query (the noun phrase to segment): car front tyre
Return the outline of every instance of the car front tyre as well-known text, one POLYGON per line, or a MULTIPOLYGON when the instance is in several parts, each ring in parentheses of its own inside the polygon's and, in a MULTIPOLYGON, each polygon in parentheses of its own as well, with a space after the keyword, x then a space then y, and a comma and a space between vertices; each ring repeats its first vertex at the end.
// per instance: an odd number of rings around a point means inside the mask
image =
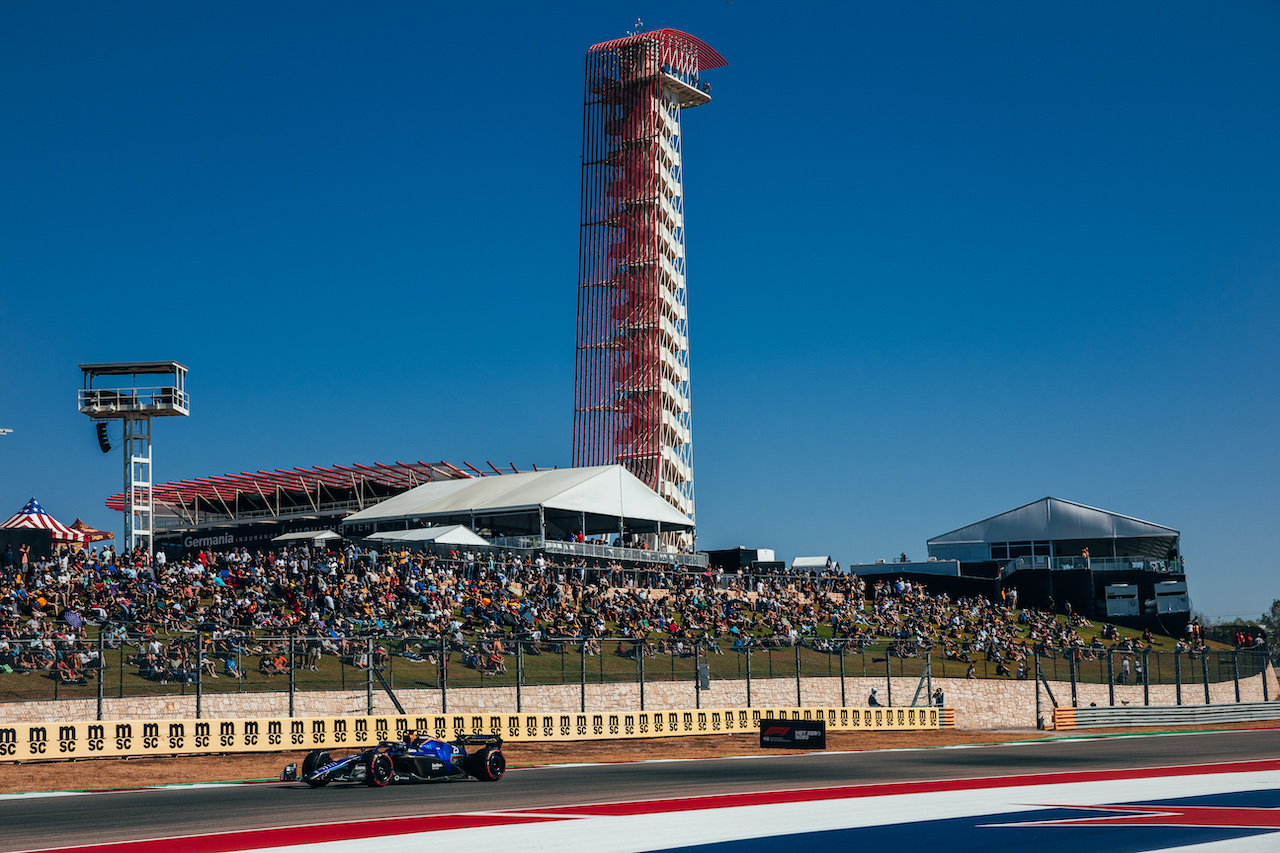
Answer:
POLYGON ((318 788, 327 785, 330 780, 326 778, 314 780, 308 778, 313 772, 331 762, 330 756, 327 751, 317 750, 308 753, 301 766, 301 777, 309 787, 318 788))

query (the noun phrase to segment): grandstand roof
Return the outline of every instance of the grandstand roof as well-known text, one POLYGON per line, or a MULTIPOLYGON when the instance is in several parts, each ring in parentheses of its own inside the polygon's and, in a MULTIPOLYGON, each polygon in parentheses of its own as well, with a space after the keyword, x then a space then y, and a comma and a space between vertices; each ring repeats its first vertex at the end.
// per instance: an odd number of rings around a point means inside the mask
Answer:
POLYGON ((1046 497, 929 539, 927 544, 982 542, 1046 539, 1059 540, 1111 539, 1151 537, 1179 537, 1177 530, 1150 522, 1058 498, 1046 497))
MULTIPOLYGON (((334 465, 330 467, 279 469, 182 480, 153 486, 154 501, 182 514, 206 512, 235 517, 246 512, 268 512, 274 509, 278 515, 286 509, 313 507, 345 501, 370 504, 428 482, 457 479, 470 479, 472 475, 446 462, 428 463, 419 461, 411 463, 334 465)), ((121 511, 125 509, 125 495, 119 492, 106 500, 106 507, 121 511)), ((484 472, 473 468, 476 476, 485 476, 484 472)))

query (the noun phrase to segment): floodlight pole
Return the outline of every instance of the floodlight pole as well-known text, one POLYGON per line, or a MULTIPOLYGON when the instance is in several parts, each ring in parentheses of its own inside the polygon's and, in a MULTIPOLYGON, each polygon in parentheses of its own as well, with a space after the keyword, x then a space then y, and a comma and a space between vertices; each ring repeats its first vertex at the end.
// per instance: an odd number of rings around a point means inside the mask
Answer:
POLYGON ((152 464, 151 429, 149 416, 129 416, 123 418, 124 436, 123 460, 124 492, 126 497, 125 520, 125 545, 131 552, 143 539, 148 554, 152 553, 154 534, 153 522, 154 506, 152 464))
MULTIPOLYGON (((151 443, 151 418, 189 415, 189 397, 186 391, 187 367, 176 361, 155 361, 89 364, 81 364, 84 383, 79 395, 79 410, 100 425, 109 420, 121 420, 124 432, 123 471, 125 526, 124 547, 131 551, 143 543, 149 555, 154 551, 154 520, 153 463, 151 443), (141 387, 137 382, 138 376, 163 377, 141 387), (107 387, 95 387, 95 381, 105 378, 107 387)), ((102 448, 105 453, 112 448, 104 442, 102 448)))

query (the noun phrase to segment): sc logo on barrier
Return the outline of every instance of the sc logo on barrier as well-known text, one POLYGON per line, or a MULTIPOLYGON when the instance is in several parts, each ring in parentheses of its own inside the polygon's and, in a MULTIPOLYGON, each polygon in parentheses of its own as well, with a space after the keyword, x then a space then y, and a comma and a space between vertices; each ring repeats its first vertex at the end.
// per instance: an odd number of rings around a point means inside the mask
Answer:
POLYGON ((47 743, 48 737, 46 728, 33 726, 28 729, 28 746, 30 754, 34 755, 39 754, 45 754, 47 751, 47 743))

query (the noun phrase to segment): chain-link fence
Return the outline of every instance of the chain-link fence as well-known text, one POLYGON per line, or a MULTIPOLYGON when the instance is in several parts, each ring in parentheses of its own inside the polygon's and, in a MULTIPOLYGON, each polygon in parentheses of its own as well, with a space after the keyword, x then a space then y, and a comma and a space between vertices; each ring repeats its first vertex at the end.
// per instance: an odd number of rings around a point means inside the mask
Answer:
MULTIPOLYGON (((865 696, 846 697, 846 679, 940 678, 1035 679, 1069 684, 1073 701, 1079 684, 1109 685, 1112 703, 1116 686, 1144 686, 1144 704, 1150 703, 1149 686, 1174 685, 1176 704, 1210 702, 1209 684, 1235 683, 1235 701, 1240 701, 1240 681, 1266 671, 1266 650, 1176 652, 1156 649, 1096 648, 1044 651, 1021 660, 1003 660, 977 655, 944 655, 940 649, 920 649, 897 641, 858 645, 840 640, 803 638, 796 645, 765 645, 724 640, 650 642, 631 638, 493 639, 452 635, 388 635, 347 638, 312 636, 216 638, 201 632, 186 632, 167 639, 103 635, 86 650, 92 660, 73 677, 64 670, 31 667, 0 675, 0 701, 84 699, 107 698, 180 695, 201 697, 214 694, 261 692, 288 693, 290 710, 297 694, 310 691, 364 691, 371 709, 375 691, 440 690, 445 708, 449 691, 471 688, 514 688, 516 711, 522 710, 524 686, 578 685, 585 711, 588 684, 638 683, 641 706, 645 700, 644 685, 663 682, 702 685, 712 682, 741 681, 750 707, 753 681, 794 679, 799 705, 803 678, 840 678, 841 704, 860 704, 865 696)), ((37 662, 37 656, 18 650, 17 661, 37 662)))

